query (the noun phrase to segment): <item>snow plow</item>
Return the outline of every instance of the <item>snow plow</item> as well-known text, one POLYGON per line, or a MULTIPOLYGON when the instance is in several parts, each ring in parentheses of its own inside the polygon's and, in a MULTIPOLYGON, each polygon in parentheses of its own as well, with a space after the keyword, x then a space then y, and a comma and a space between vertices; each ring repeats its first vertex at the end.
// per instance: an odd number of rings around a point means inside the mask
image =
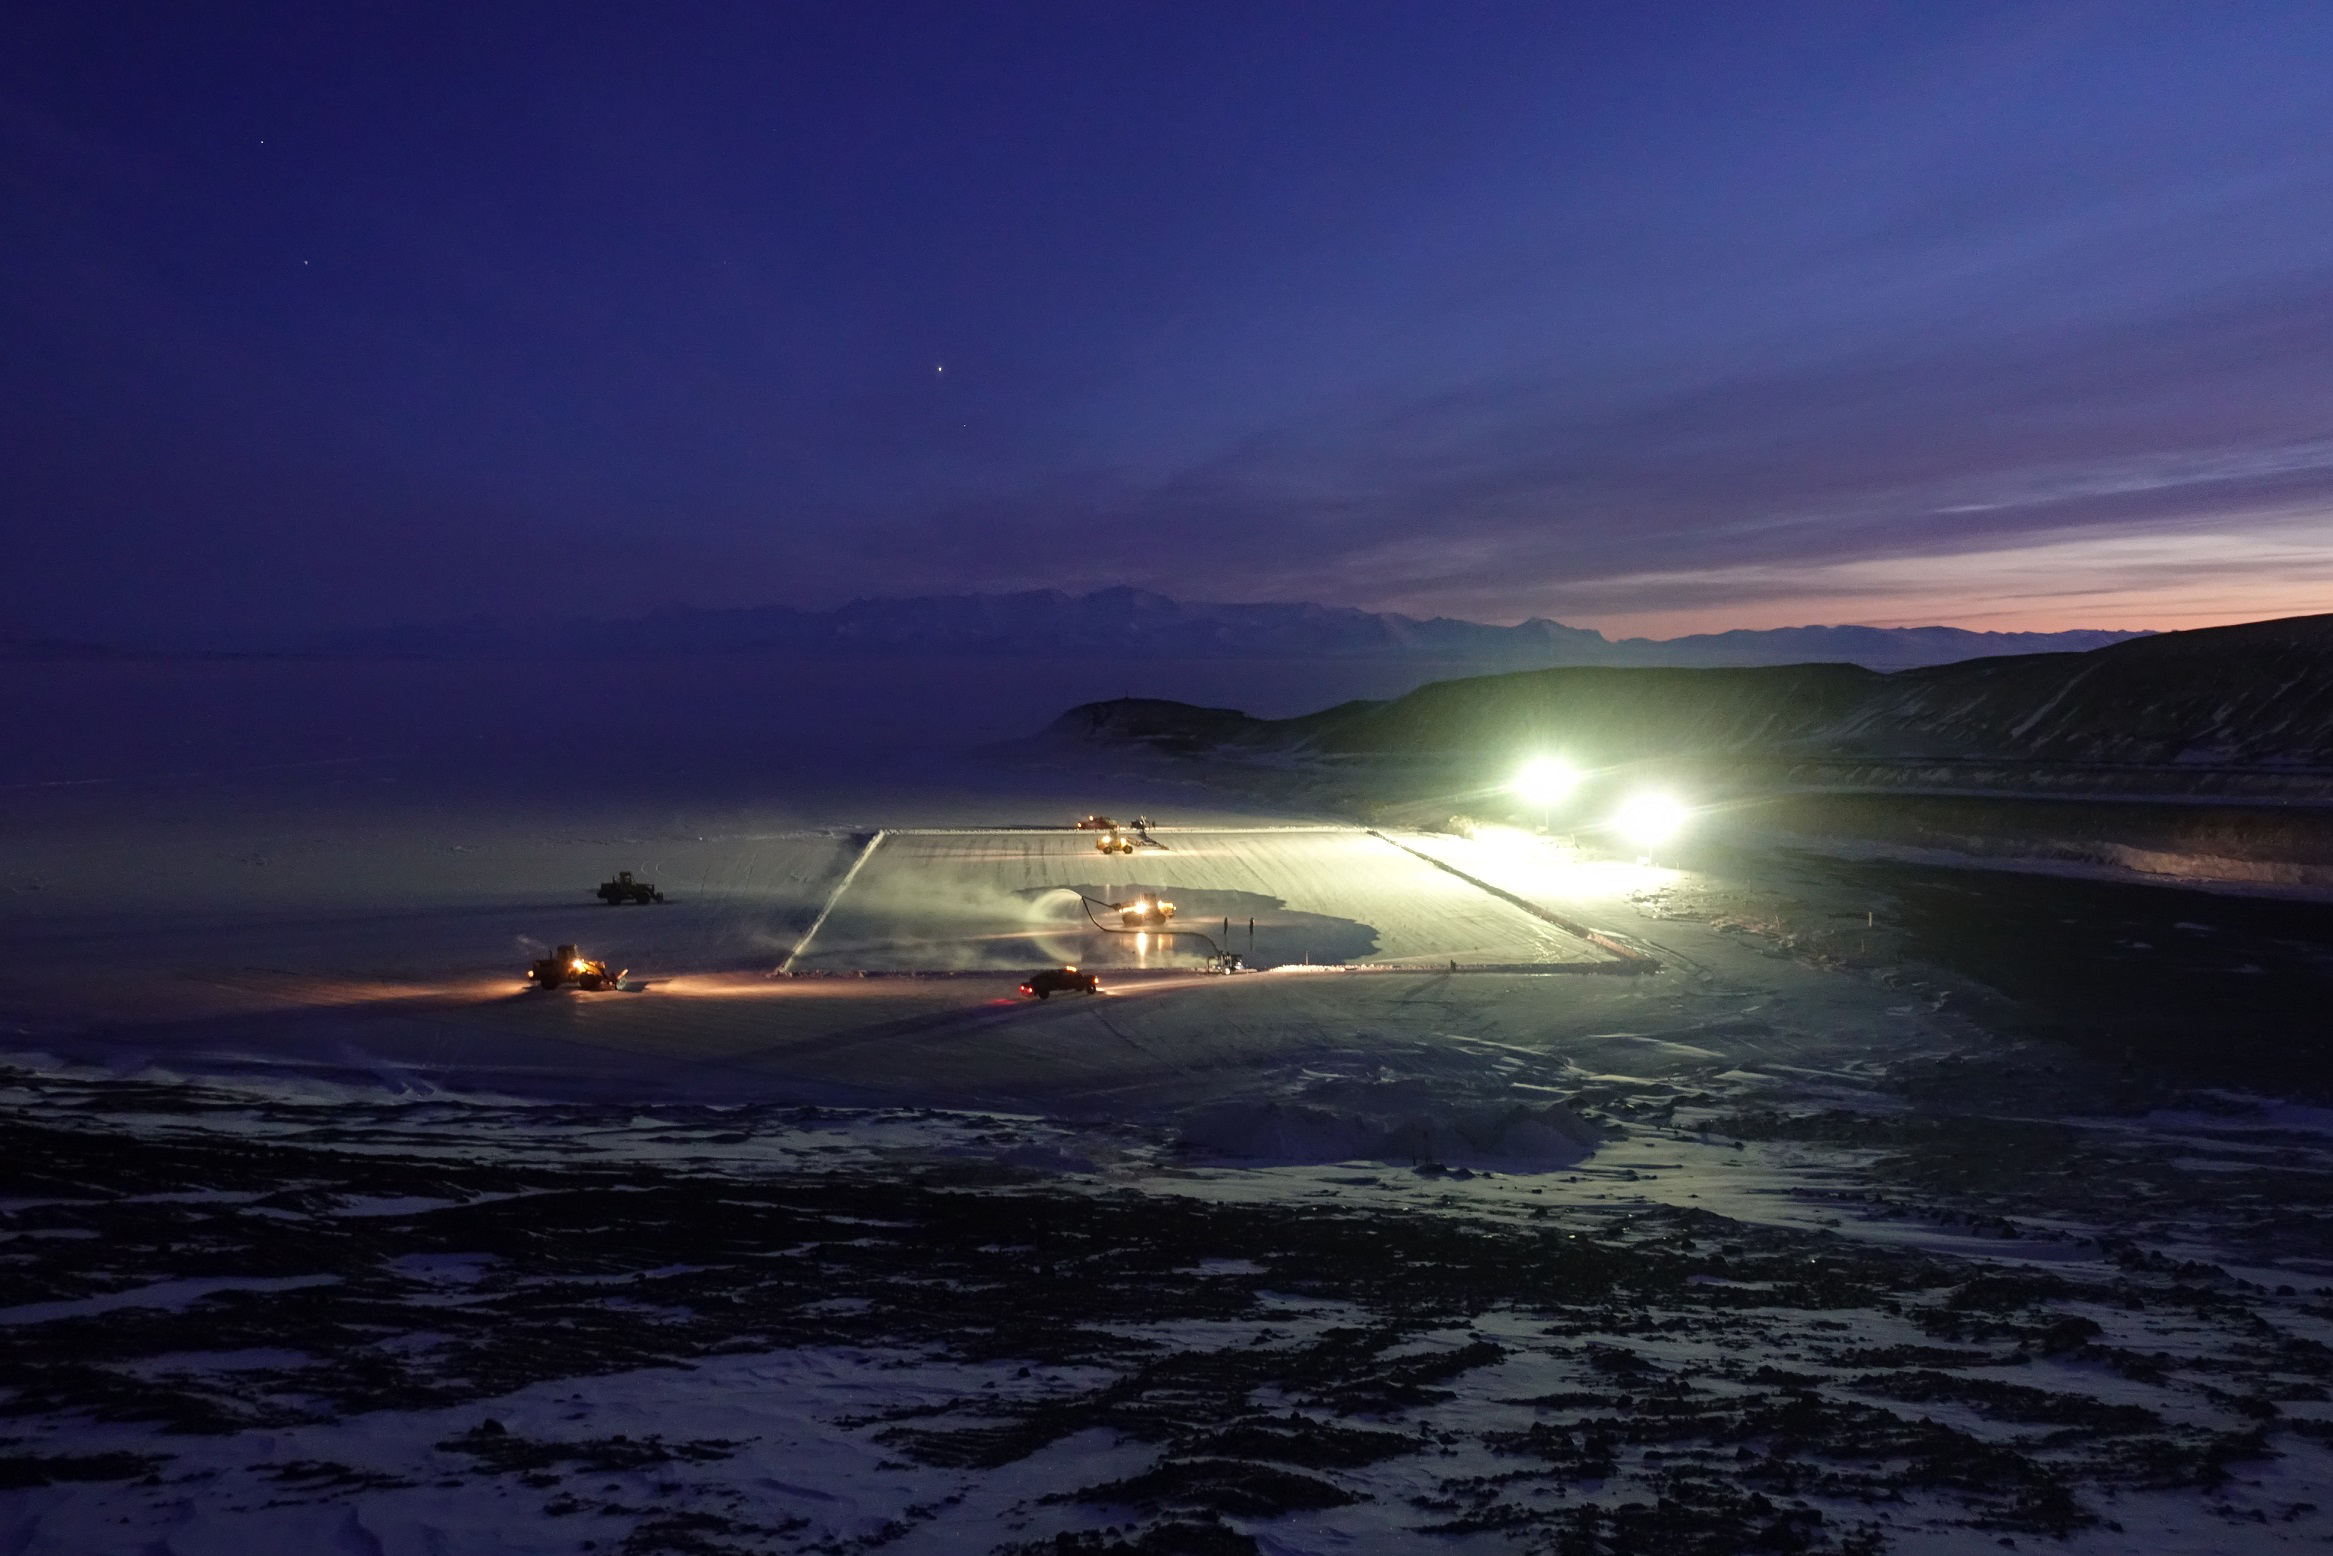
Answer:
POLYGON ((1114 827, 1097 837, 1097 851, 1105 855, 1120 854, 1131 855, 1137 850, 1135 841, 1118 828, 1114 827))
POLYGON ((652 884, 635 880, 632 871, 623 870, 613 879, 600 884, 596 891, 596 897, 610 906, 629 904, 647 905, 666 902, 664 895, 652 884))
POLYGON ((575 944, 558 946, 554 955, 533 961, 528 976, 530 986, 541 991, 567 986, 587 991, 621 989, 627 969, 610 974, 604 962, 583 957, 575 944))
POLYGON ((1098 814, 1089 814, 1075 824, 1075 830, 1109 832, 1121 831, 1121 824, 1113 818, 1098 814))

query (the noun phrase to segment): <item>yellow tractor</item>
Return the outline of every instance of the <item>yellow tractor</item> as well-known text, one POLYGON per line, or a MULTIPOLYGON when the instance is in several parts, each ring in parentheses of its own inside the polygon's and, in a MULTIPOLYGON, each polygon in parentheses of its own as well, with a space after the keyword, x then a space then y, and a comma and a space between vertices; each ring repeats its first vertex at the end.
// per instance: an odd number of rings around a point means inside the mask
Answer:
POLYGON ((1096 846, 1098 851, 1105 855, 1119 854, 1130 855, 1136 851, 1136 843, 1120 829, 1113 827, 1097 838, 1096 846))
POLYGON ((627 969, 610 974, 604 962, 583 957, 575 944, 560 945, 553 956, 533 961, 528 974, 530 986, 539 990, 549 990, 571 985, 579 990, 598 991, 621 988, 627 969))

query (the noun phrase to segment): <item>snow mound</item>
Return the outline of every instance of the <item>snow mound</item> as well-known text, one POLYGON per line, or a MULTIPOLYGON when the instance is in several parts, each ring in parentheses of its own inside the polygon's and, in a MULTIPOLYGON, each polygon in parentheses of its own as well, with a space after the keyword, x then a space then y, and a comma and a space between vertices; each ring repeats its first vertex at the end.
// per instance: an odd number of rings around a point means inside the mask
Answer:
POLYGON ((1299 1165, 1364 1160, 1490 1167, 1510 1171, 1546 1171, 1572 1166, 1593 1152, 1600 1139, 1596 1130, 1562 1104, 1495 1104, 1394 1112, 1366 1111, 1303 1102, 1241 1101, 1199 1109, 1184 1122, 1181 1144, 1188 1153, 1262 1164, 1299 1165))

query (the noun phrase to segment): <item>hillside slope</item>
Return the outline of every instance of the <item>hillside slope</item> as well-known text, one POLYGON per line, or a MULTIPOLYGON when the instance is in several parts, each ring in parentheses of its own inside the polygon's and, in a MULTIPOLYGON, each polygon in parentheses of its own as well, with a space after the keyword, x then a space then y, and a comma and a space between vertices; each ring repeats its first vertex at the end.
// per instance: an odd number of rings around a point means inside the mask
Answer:
POLYGON ((1523 749, 1561 749, 1580 761, 1607 764, 1660 756, 1725 756, 1804 760, 2333 769, 2333 614, 2158 635, 2080 653, 2028 655, 1885 673, 1839 664, 1703 669, 1559 668, 1435 683, 1392 701, 1350 704, 1287 720, 1257 720, 1229 711, 1155 702, 1103 703, 1072 710, 1052 727, 1056 737, 1260 758, 1482 758, 1523 749))

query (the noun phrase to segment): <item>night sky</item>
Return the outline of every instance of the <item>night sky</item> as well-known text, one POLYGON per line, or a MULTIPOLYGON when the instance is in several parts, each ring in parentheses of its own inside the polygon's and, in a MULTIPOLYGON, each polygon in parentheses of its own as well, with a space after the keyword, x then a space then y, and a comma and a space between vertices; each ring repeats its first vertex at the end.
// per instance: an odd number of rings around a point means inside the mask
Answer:
POLYGON ((1194 600, 1297 600, 1656 633, 1836 620, 2034 628, 2193 625, 2333 606, 2333 6, 2273 5, 1192 4, 122 5, 14 4, 0 30, 0 575, 11 630, 112 638, 365 625, 492 613, 624 614, 668 604, 831 606, 858 595, 1136 584, 1194 600))

